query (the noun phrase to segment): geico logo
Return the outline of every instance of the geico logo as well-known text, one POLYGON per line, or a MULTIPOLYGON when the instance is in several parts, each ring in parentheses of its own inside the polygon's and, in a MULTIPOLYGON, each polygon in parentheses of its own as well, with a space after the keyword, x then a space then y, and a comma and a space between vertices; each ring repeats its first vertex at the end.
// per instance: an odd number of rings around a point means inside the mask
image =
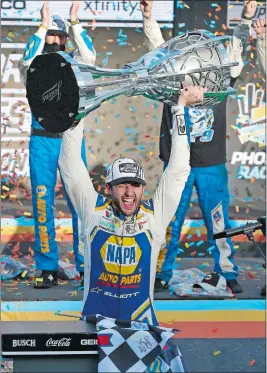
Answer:
POLYGON ((114 283, 114 284, 118 282, 118 278, 119 279, 117 275, 114 275, 106 273, 101 273, 100 277, 99 275, 99 280, 103 280, 102 281, 114 283))
POLYGON ((136 292, 129 294, 113 294, 110 292, 104 292, 104 295, 109 296, 115 298, 121 299, 125 299, 131 297, 136 297, 139 293, 140 295, 140 292, 136 292))
POLYGON ((136 274, 138 275, 126 276, 121 278, 121 282, 120 283, 121 285, 128 284, 132 284, 139 283, 141 280, 141 274, 136 274))
POLYGON ((97 343, 99 342, 95 339, 82 339, 81 341, 81 345, 86 346, 90 346, 99 344, 97 343))
POLYGON ((111 262, 117 264, 121 264, 128 265, 137 264, 136 261, 136 246, 126 247, 119 246, 111 244, 107 244, 106 260, 107 262, 111 262))
POLYGON ((22 340, 13 340, 12 345, 12 347, 26 347, 24 346, 31 347, 36 347, 36 340, 30 339, 26 340, 26 339, 22 340))
POLYGON ((27 8, 26 7, 26 1, 16 0, 2 0, 1 3, 1 9, 15 9, 19 10, 27 8))

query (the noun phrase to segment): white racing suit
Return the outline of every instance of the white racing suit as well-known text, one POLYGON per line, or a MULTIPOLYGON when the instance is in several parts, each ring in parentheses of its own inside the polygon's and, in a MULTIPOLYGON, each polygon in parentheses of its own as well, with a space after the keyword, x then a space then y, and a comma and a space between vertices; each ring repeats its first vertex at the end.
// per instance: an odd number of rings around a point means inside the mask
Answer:
POLYGON ((127 217, 115 208, 111 201, 96 192, 83 162, 79 151, 83 137, 83 126, 81 122, 76 128, 66 131, 63 135, 63 139, 59 162, 60 170, 69 196, 82 223, 82 234, 85 245, 85 271, 84 302, 83 315, 98 314, 109 317, 127 320, 139 320, 146 321, 153 325, 157 324, 153 306, 153 293, 157 260, 160 248, 165 239, 166 230, 177 208, 186 181, 190 172, 189 159, 189 146, 185 128, 184 107, 177 106, 174 127, 172 135, 172 149, 169 163, 161 178, 153 198, 141 203, 140 207, 133 216, 127 217))

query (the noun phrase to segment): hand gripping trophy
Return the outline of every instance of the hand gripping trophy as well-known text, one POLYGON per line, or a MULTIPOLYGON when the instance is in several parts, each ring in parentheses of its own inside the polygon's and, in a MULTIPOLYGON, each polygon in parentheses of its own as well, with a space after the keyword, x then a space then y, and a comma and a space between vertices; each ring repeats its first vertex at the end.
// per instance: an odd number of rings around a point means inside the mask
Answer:
POLYGON ((100 106, 103 102, 122 94, 129 96, 142 95, 151 99, 175 105, 184 85, 197 85, 208 88, 202 103, 193 105, 208 107, 220 102, 227 96, 236 92, 229 87, 231 74, 230 69, 239 63, 229 63, 223 42, 232 38, 228 36, 218 37, 206 30, 198 30, 189 32, 169 40, 158 48, 146 54, 136 62, 126 64, 120 69, 107 69, 79 63, 63 52, 54 53, 37 56, 32 63, 28 71, 26 84, 27 96, 31 110, 35 118, 43 128, 50 132, 59 133, 77 125, 81 119, 100 106), (110 87, 104 90, 103 87, 110 87))

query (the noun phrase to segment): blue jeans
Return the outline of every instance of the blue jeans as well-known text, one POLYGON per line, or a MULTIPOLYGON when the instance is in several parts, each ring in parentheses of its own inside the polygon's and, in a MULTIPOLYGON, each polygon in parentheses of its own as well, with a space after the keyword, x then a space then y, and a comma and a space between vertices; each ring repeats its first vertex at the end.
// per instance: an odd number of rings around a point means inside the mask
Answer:
MULTIPOLYGON (((55 230, 54 215, 54 209, 55 189, 57 178, 58 161, 59 157, 62 140, 61 138, 51 138, 40 136, 31 136, 29 148, 30 175, 32 191, 32 196, 33 210, 35 225, 35 241, 34 252, 36 264, 36 269, 56 271, 58 267, 58 262, 59 256, 55 230)), ((83 272, 84 270, 84 261, 83 252, 79 248, 79 239, 78 218, 73 206, 68 196, 66 195, 68 205, 72 214, 73 234, 73 246, 75 257, 75 261, 77 270, 83 272)), ((82 157, 86 166, 86 156, 85 143, 83 140, 82 149, 82 157)))
POLYGON ((188 180, 186 184, 177 210, 174 217, 167 230, 166 241, 166 247, 161 250, 158 260, 157 273, 156 277, 168 282, 172 276, 177 254, 182 227, 190 205, 194 185, 197 192, 200 207, 206 228, 208 241, 210 246, 215 246, 211 252, 215 263, 214 268, 215 272, 224 276, 227 280, 234 279, 238 276, 238 268, 234 263, 234 248, 232 242, 229 238, 217 240, 213 240, 213 234, 230 228, 228 212, 230 198, 228 187, 228 175, 225 163, 217 166, 192 168, 188 180))

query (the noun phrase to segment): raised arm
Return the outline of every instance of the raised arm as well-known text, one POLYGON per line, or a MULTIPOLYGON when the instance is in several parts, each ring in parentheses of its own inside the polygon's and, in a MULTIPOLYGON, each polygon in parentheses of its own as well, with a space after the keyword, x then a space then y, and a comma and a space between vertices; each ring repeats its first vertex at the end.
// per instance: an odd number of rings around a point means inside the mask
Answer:
POLYGON ((41 10, 41 15, 42 23, 37 31, 30 39, 24 51, 23 57, 21 59, 18 66, 20 73, 23 78, 25 84, 26 82, 26 77, 27 71, 33 60, 36 56, 42 54, 43 49, 45 44, 45 39, 49 23, 50 13, 48 5, 48 1, 45 1, 41 10))
POLYGON ((63 138, 59 160, 59 168, 68 194, 77 214, 81 221, 82 225, 82 232, 83 234, 90 221, 95 208, 98 194, 95 190, 85 165, 81 157, 81 153, 83 134, 84 121, 82 119, 78 126, 72 129, 70 129, 63 134, 63 138))
POLYGON ((159 241, 162 242, 165 240, 165 236, 166 230, 178 207, 184 187, 190 172, 190 158, 189 135, 189 123, 186 122, 184 107, 192 103, 203 100, 203 96, 206 89, 196 86, 191 86, 185 88, 182 92, 177 105, 172 107, 173 115, 172 144, 171 149, 171 153, 168 165, 163 174, 153 197, 155 224, 155 233, 159 241))
POLYGON ((158 47, 166 41, 163 39, 161 31, 157 21, 152 18, 152 12, 153 0, 140 0, 140 6, 143 16, 143 26, 145 38, 145 43, 148 49, 152 50, 158 47))
POLYGON ((244 65, 242 57, 243 48, 244 48, 251 33, 252 20, 255 14, 257 6, 257 1, 253 0, 246 0, 244 3, 244 9, 243 9, 241 22, 235 28, 233 33, 233 37, 230 41, 227 47, 227 54, 230 62, 238 62, 239 65, 231 68, 231 74, 232 78, 237 78, 240 74, 244 65))
POLYGON ((96 58, 96 53, 92 41, 87 32, 82 26, 79 22, 78 17, 78 12, 80 5, 81 1, 74 0, 70 9, 70 19, 73 31, 74 41, 79 50, 74 52, 74 57, 79 61, 88 64, 94 65, 96 58))
POLYGON ((254 22, 254 23, 253 27, 256 32, 257 36, 256 49, 257 47, 257 57, 262 71, 266 76, 266 31, 265 20, 263 19, 259 19, 254 22))

